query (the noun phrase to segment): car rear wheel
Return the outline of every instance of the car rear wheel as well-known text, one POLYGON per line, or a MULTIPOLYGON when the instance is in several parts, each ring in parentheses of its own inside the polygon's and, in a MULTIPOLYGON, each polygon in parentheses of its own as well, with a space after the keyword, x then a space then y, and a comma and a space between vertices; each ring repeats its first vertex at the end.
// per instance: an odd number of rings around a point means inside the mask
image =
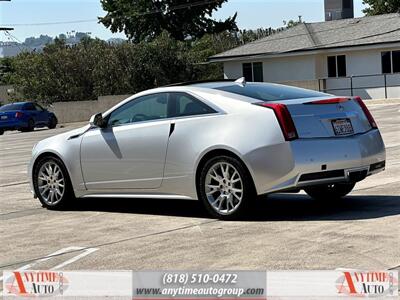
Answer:
POLYGON ((322 185, 314 186, 305 188, 304 190, 308 195, 317 200, 334 200, 341 199, 352 191, 355 185, 355 183, 332 183, 334 184, 322 185))
POLYGON ((27 127, 23 128, 20 129, 21 132, 29 132, 34 130, 35 124, 33 119, 29 119, 28 122, 28 123, 27 127))
POLYGON ((53 116, 52 116, 49 121, 48 128, 50 129, 54 129, 57 125, 57 119, 53 116))
POLYGON ((201 171, 198 189, 199 193, 199 197, 207 210, 212 216, 220 219, 229 220, 235 219, 243 213, 247 209, 252 197, 255 195, 251 178, 247 173, 246 169, 240 161, 234 158, 226 156, 220 156, 211 159, 204 165, 201 171))
POLYGON ((72 187, 65 167, 59 158, 52 157, 43 157, 36 165, 33 177, 33 181, 35 192, 43 206, 49 209, 58 209, 65 208, 74 198, 72 187))

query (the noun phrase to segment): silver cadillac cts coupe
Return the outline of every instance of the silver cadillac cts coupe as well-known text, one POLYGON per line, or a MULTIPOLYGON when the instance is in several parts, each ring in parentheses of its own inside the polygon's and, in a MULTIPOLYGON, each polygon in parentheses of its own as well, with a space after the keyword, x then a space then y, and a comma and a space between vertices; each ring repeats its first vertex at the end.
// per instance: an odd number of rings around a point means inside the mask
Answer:
POLYGON ((376 123, 360 97, 340 97, 318 92, 275 84, 261 83, 246 83, 243 78, 236 81, 226 81, 177 85, 144 91, 125 100, 104 113, 93 116, 87 126, 40 141, 33 149, 29 172, 33 194, 38 197, 44 207, 55 209, 63 207, 76 198, 138 198, 142 200, 151 198, 200 200, 211 215, 223 219, 232 219, 240 215, 257 195, 286 191, 298 191, 302 189, 313 198, 324 201, 341 198, 350 192, 357 182, 385 169, 385 147, 376 123))

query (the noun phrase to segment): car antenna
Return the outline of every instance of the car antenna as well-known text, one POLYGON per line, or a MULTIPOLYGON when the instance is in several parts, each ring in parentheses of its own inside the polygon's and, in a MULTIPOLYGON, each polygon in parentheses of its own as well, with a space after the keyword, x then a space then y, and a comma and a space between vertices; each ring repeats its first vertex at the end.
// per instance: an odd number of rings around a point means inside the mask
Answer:
POLYGON ((242 86, 243 88, 246 84, 246 82, 245 77, 240 77, 242 78, 239 78, 236 80, 234 82, 242 86))

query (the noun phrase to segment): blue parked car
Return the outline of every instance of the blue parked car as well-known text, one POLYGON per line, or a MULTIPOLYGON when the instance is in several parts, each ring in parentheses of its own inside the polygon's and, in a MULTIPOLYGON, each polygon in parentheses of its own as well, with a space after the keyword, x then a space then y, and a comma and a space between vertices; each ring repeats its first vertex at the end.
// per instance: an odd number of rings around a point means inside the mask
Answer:
POLYGON ((5 132, 3 131, 9 130, 32 131, 36 127, 44 127, 46 126, 51 129, 55 128, 58 122, 55 114, 45 109, 36 103, 30 102, 18 102, 5 105, 0 107, 0 136, 5 132))

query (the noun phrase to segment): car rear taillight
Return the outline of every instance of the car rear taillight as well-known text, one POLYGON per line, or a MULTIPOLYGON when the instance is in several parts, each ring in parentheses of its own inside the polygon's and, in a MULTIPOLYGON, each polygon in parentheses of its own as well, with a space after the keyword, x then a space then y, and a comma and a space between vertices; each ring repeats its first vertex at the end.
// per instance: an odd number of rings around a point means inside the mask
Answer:
POLYGON ((356 101, 363 111, 369 122, 372 128, 378 128, 376 123, 372 115, 365 104, 362 100, 361 97, 357 96, 352 99, 355 101, 356 101))
POLYGON ((349 98, 343 97, 336 97, 338 98, 334 98, 328 99, 320 100, 309 102, 303 103, 306 104, 333 104, 346 102, 350 100, 349 98))
POLYGON ((277 103, 254 103, 257 105, 272 109, 274 112, 281 128, 281 129, 286 141, 289 141, 294 140, 298 138, 298 135, 293 121, 289 111, 286 105, 277 103))
POLYGON ((22 112, 17 112, 16 111, 15 118, 22 118, 23 114, 22 112))

